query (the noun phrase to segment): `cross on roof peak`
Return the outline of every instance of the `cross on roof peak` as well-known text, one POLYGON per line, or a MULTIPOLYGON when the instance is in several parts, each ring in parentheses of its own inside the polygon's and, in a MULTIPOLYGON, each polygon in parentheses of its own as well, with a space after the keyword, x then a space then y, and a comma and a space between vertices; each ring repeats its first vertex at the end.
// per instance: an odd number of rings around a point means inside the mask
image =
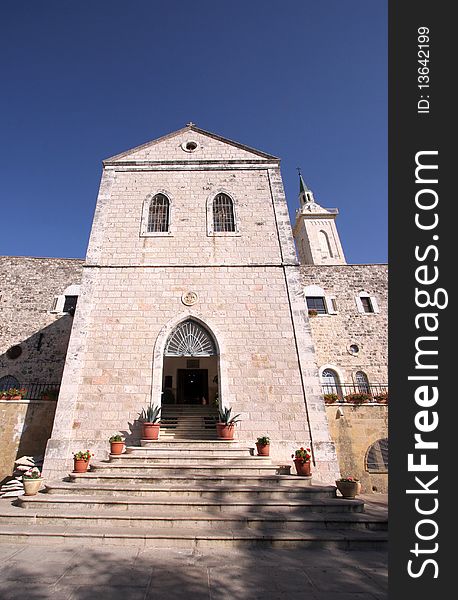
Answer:
POLYGON ((195 122, 194 124, 191 120, 186 126, 189 127, 195 126, 195 122))

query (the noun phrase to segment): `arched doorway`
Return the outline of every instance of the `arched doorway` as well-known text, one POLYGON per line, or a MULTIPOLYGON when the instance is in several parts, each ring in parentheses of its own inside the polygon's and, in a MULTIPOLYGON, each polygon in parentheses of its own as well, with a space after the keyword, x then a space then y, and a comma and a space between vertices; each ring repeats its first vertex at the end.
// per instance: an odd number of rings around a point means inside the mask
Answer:
POLYGON ((163 360, 162 389, 162 404, 198 405, 217 404, 219 395, 218 354, 216 343, 212 335, 204 326, 190 317, 177 325, 170 334, 165 345, 163 360))

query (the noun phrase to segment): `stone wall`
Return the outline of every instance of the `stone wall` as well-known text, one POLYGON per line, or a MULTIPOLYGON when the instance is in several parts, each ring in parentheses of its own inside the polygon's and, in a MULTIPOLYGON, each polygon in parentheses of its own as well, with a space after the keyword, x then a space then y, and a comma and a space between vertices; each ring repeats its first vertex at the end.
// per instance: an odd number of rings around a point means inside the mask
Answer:
POLYGON ((61 379, 73 318, 68 315, 57 315, 51 313, 54 297, 63 293, 67 286, 80 283, 84 261, 77 259, 64 259, 21 257, 6 257, 0 257, 0 378, 6 375, 14 376, 19 382, 58 383, 61 379), (12 345, 21 345, 22 353, 17 359, 11 359, 5 353, 12 345))
POLYGON ((252 443, 260 434, 272 437, 272 457, 289 461, 292 448, 311 443, 323 477, 332 477, 338 468, 333 444, 330 439, 306 310, 300 299, 299 268, 295 255, 291 228, 277 159, 246 150, 193 127, 105 161, 78 306, 68 352, 53 432, 47 450, 45 469, 55 475, 65 471, 75 445, 90 446, 98 453, 106 452, 108 437, 115 431, 124 430, 129 443, 138 438, 135 422, 138 411, 150 401, 160 403, 164 346, 174 326, 192 316, 211 330, 219 346, 220 358, 219 371, 220 401, 243 415, 238 438, 252 443), (170 231, 146 235, 142 222, 146 202, 160 192, 170 198, 170 231), (208 203, 221 191, 234 199, 236 232, 212 232, 208 221, 213 219, 208 203), (198 295, 198 302, 190 308, 182 304, 182 294, 191 291, 198 295), (189 155, 182 147, 191 138, 197 145, 196 151, 189 155))
POLYGON ((45 450, 47 441, 51 433, 56 405, 56 401, 32 401, 24 400, 18 401, 0 400, 0 482, 5 478, 11 476, 14 468, 14 461, 24 455, 43 455, 45 450))
POLYGON ((323 289, 326 296, 335 296, 337 314, 318 315, 309 319, 319 368, 334 368, 339 375, 341 383, 353 383, 357 371, 365 372, 371 384, 387 384, 388 340, 388 265, 305 266, 300 267, 303 287, 315 284, 323 289), (379 309, 379 313, 359 313, 355 298, 363 291, 376 298, 379 309), (360 350, 355 356, 349 350, 351 344, 357 344, 360 350))
POLYGON ((376 441, 387 437, 388 427, 388 407, 384 405, 355 405, 335 404, 326 406, 331 435, 336 445, 337 455, 342 476, 354 476, 360 479, 363 493, 379 492, 385 494, 388 490, 388 473, 370 473, 366 470, 365 461, 368 449, 376 441), (342 411, 343 416, 336 418, 339 407, 342 411))

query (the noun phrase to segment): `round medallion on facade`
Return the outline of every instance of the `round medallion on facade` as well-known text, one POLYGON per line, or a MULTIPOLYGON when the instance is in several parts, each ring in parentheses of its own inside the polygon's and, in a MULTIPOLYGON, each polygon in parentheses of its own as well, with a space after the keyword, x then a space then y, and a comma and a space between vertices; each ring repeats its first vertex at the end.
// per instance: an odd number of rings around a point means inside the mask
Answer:
POLYGON ((191 306, 195 304, 198 300, 198 296, 196 292, 190 291, 183 293, 181 299, 183 304, 187 306, 191 306))

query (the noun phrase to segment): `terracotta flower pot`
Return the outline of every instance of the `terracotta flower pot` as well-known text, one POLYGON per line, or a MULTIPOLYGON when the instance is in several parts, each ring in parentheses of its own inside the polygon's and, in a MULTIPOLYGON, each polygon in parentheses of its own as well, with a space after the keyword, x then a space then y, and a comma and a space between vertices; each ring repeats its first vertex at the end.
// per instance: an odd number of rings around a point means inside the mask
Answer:
POLYGON ((229 440, 233 440, 234 438, 234 434, 235 426, 233 425, 227 425, 224 423, 216 423, 217 432, 218 438, 223 439, 229 440))
POLYGON ((270 446, 270 444, 264 444, 256 443, 257 452, 259 456, 269 456, 270 446))
POLYGON ((29 479, 23 478, 24 491, 24 495, 29 496, 36 495, 38 492, 42 484, 43 480, 42 478, 33 479, 29 479))
POLYGON ((358 496, 361 492, 361 483, 356 481, 352 482, 336 480, 336 484, 337 488, 345 499, 354 499, 357 494, 358 496))
POLYGON ((160 428, 160 423, 154 423, 142 422, 142 439, 149 440, 158 440, 160 428))
POLYGON ((87 472, 89 464, 89 460, 82 459, 78 459, 74 458, 74 472, 78 473, 82 473, 87 472))
POLYGON ((304 462, 303 461, 298 459, 294 459, 295 469, 296 467, 296 472, 298 476, 310 476, 311 474, 311 463, 310 461, 304 462))
POLYGON ((124 442, 122 441, 117 441, 113 442, 110 442, 111 448, 110 452, 114 455, 118 455, 122 454, 124 447, 124 442))

